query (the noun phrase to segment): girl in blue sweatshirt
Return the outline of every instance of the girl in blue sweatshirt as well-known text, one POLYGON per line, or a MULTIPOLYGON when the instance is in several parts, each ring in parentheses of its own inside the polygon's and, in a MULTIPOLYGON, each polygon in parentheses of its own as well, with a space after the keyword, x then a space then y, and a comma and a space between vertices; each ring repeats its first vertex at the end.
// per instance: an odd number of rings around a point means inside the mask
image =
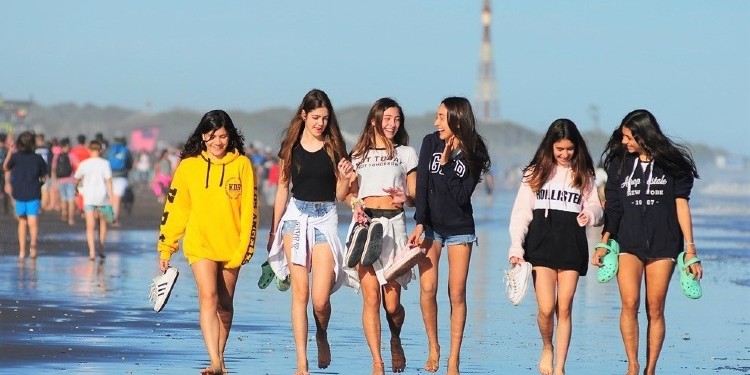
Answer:
MULTIPOLYGON (((691 215, 688 202, 694 179, 698 177, 697 169, 689 151, 684 147, 674 143, 664 135, 654 116, 647 110, 639 109, 629 113, 612 135, 603 154, 605 167, 608 175, 605 191, 605 228, 600 242, 605 243, 612 237, 620 244, 619 268, 617 276, 622 305, 620 319, 620 327, 628 363, 627 375, 639 375, 638 348, 639 336, 638 315, 642 282, 646 280, 646 315, 648 322, 646 357, 647 361, 643 374, 650 375, 655 373, 656 365, 663 343, 666 329, 664 315, 666 294, 678 254, 685 248, 687 262, 697 255, 693 236, 691 215)), ((602 266, 602 257, 607 253, 604 248, 597 248, 592 257, 592 264, 602 266)), ((699 262, 689 266, 692 274, 699 280, 702 276, 702 267, 699 262)))
POLYGON ((416 226, 409 238, 409 246, 422 246, 427 253, 418 265, 420 276, 420 303, 428 339, 429 351, 425 369, 430 372, 436 372, 439 366, 440 348, 437 337, 437 306, 436 297, 439 263, 442 247, 446 245, 449 255, 449 296, 451 307, 451 344, 447 374, 459 374, 460 350, 466 318, 466 285, 472 246, 477 241, 474 224, 471 197, 482 175, 489 170, 490 160, 486 146, 482 138, 477 132, 475 118, 469 101, 462 97, 450 97, 443 100, 437 110, 435 124, 437 131, 423 138, 418 162, 415 207, 416 226))

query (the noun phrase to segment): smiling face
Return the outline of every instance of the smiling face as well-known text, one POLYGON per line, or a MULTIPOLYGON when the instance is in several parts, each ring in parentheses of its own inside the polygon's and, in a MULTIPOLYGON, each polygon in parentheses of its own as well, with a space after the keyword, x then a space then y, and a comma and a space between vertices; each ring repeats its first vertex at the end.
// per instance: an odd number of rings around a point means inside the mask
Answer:
POLYGON ((393 140, 401 125, 401 118, 399 109, 396 107, 391 107, 384 110, 381 126, 384 134, 387 139, 393 140))
POLYGON ((436 118, 434 124, 439 133, 439 138, 444 141, 447 140, 454 135, 448 124, 448 112, 447 107, 442 103, 438 108, 436 114, 436 118))
POLYGON ((636 153, 640 155, 645 153, 643 148, 638 144, 633 135, 631 130, 623 125, 622 130, 623 139, 622 137, 622 143, 627 149, 628 153, 636 153))
POLYGON ((571 140, 565 139, 561 139, 553 144, 553 155, 555 160, 558 165, 567 166, 569 165, 575 153, 575 146, 571 140))
POLYGON ((223 158, 227 153, 227 148, 229 141, 229 135, 225 128, 222 127, 212 132, 203 133, 202 137, 206 147, 207 152, 212 156, 218 159, 223 158))
POLYGON ((302 111, 300 115, 303 119, 305 128, 304 131, 307 132, 316 138, 320 138, 328 125, 329 113, 328 109, 324 107, 320 107, 322 108, 317 108, 309 112, 302 111))

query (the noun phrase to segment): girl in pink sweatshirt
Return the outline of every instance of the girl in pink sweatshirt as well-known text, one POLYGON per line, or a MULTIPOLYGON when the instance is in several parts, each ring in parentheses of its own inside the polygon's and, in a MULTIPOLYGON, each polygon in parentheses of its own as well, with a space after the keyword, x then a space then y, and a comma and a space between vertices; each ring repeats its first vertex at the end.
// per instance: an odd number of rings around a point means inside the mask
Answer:
POLYGON ((538 306, 537 320, 543 344, 539 367, 540 374, 563 374, 572 330, 571 321, 572 304, 579 276, 585 276, 587 271, 588 245, 585 229, 585 225, 594 225, 602 219, 603 211, 594 183, 594 165, 585 142, 574 123, 567 119, 558 119, 552 123, 529 165, 523 169, 524 177, 512 210, 509 227, 511 242, 508 259, 512 265, 526 261, 532 264, 534 285, 538 306), (555 350, 552 341, 553 333, 556 333, 555 350), (557 329, 554 323, 557 314, 557 329))

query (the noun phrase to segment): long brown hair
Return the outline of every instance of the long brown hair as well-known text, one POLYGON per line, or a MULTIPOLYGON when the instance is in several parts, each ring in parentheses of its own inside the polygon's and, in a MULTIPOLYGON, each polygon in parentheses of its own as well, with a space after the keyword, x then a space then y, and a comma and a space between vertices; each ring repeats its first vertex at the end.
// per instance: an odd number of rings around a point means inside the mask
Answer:
POLYGON ((280 179, 287 182, 291 175, 292 161, 292 152, 294 147, 299 143, 304 130, 305 121, 302 115, 303 112, 308 113, 319 108, 326 108, 329 113, 328 124, 323 132, 324 142, 324 148, 332 163, 336 174, 338 176, 337 162, 346 155, 345 143, 342 136, 332 104, 326 93, 318 89, 311 89, 304 97, 288 126, 283 132, 281 146, 278 155, 282 163, 282 167, 280 179))
POLYGON ((475 177, 477 182, 481 181, 482 175, 490 171, 491 163, 489 153, 483 138, 479 134, 476 129, 476 123, 474 114, 469 100, 463 97, 447 97, 441 103, 446 107, 447 113, 447 122, 451 131, 460 141, 460 147, 469 165, 469 169, 472 176, 475 177))
POLYGON ((364 158, 369 150, 376 148, 376 138, 379 136, 386 141, 387 159, 393 159, 395 152, 395 145, 408 145, 409 137, 405 127, 405 119, 402 108, 396 101, 390 98, 380 98, 372 106, 365 122, 363 131, 359 139, 351 151, 352 158, 364 158), (382 128, 382 124, 384 113, 388 108, 398 108, 400 119, 400 124, 399 128, 394 136, 393 140, 388 140, 385 135, 382 128))
POLYGON ((584 139, 573 122, 568 119, 557 119, 550 125, 531 162, 523 170, 524 176, 533 192, 538 192, 548 180, 556 167, 556 162, 553 150, 553 145, 560 140, 566 139, 572 142, 574 146, 574 155, 570 162, 573 178, 573 186, 583 191, 588 186, 593 185, 594 171, 594 165, 584 139))

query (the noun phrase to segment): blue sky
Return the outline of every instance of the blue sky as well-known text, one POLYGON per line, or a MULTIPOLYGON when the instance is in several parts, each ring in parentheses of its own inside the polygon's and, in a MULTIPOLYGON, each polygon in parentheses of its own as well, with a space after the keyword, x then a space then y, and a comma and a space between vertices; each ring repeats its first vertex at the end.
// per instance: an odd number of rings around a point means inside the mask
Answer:
MULTIPOLYGON (((326 90, 337 107, 370 103, 382 96, 396 97, 409 115, 433 112, 441 99, 452 94, 475 98, 481 34, 481 1, 398 1, 214 1, 17 1, 3 2, 0 28, 4 36, 0 65, 0 95, 7 99, 33 99, 44 105, 72 102, 80 104, 112 105, 157 112, 179 107, 205 111, 216 108, 251 111, 271 107, 296 107, 306 91, 314 87, 326 90)), ((542 132, 555 118, 568 117, 585 130, 594 128, 590 106, 599 107, 601 128, 609 133, 631 109, 646 108, 652 111, 668 134, 682 140, 718 146, 750 156, 750 34, 750 0, 701 1, 581 1, 536 2, 518 1, 493 1, 493 50, 502 117, 542 132)))

